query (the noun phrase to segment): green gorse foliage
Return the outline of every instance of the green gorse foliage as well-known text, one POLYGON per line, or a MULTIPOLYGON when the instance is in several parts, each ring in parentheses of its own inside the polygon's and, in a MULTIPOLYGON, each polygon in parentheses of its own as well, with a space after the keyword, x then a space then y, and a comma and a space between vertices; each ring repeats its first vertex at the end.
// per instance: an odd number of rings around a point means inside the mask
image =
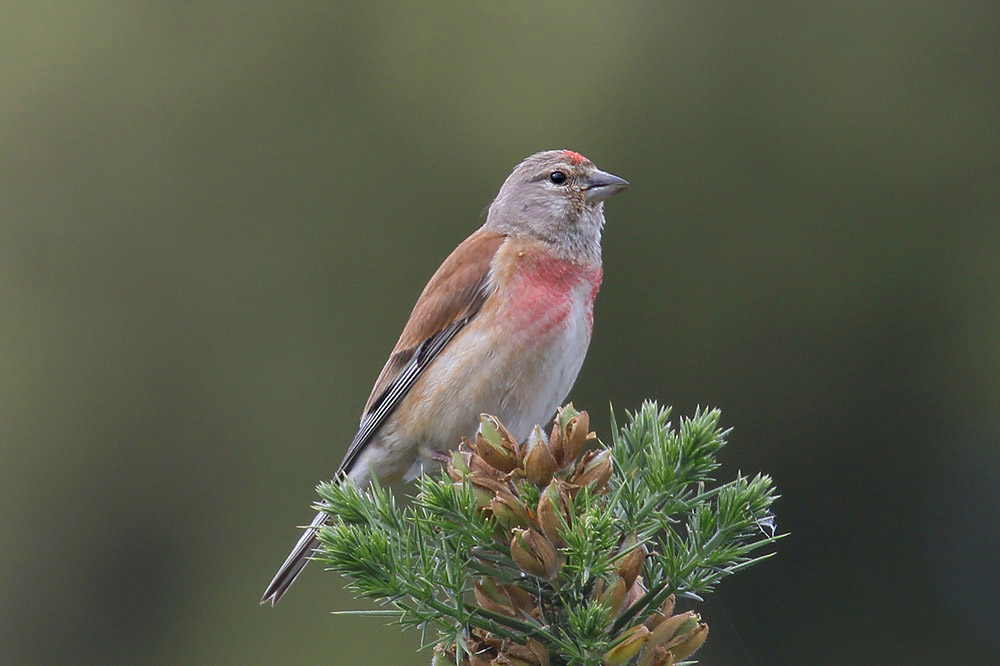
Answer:
POLYGON ((612 413, 612 445, 605 449, 589 429, 589 416, 569 405, 559 411, 548 438, 538 427, 525 443, 514 442, 501 423, 485 414, 475 441, 465 440, 443 474, 422 476, 413 501, 401 507, 383 487, 359 488, 349 483, 323 483, 318 489, 330 523, 320 531, 316 558, 347 578, 349 588, 359 597, 375 600, 387 609, 360 613, 392 616, 404 628, 421 628, 425 645, 435 645, 435 663, 446 664, 543 666, 547 664, 664 666, 684 659, 704 642, 708 629, 695 612, 671 615, 678 595, 699 599, 726 577, 771 555, 760 551, 775 540, 771 506, 778 496, 769 476, 759 474, 716 485, 711 475, 719 466, 715 457, 730 432, 719 427, 719 410, 699 410, 672 426, 669 409, 648 401, 620 427, 612 413))

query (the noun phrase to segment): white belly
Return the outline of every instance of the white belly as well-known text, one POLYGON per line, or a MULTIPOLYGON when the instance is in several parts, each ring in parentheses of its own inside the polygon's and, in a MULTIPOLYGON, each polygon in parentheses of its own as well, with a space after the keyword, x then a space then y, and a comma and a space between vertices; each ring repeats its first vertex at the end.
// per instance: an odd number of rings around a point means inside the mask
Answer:
POLYGON ((482 412, 498 416, 518 441, 523 441, 537 423, 545 429, 556 408, 565 400, 582 366, 590 340, 592 304, 586 293, 574 298, 565 317, 542 333, 521 328, 513 330, 488 317, 476 319, 449 344, 426 370, 396 411, 377 432, 352 469, 351 475, 357 483, 367 483, 371 468, 383 483, 412 478, 441 466, 437 452, 455 449, 462 437, 474 437, 482 412))

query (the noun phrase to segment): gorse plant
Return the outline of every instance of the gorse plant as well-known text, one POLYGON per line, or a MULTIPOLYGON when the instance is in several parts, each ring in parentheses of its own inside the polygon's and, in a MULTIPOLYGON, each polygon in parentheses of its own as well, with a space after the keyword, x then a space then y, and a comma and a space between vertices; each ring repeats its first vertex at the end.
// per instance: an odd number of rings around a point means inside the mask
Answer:
POLYGON ((769 476, 759 475, 709 487, 728 430, 719 429, 719 410, 699 411, 672 427, 668 409, 647 401, 620 429, 612 414, 612 446, 605 449, 589 429, 589 416, 569 405, 558 412, 549 437, 538 426, 524 443, 515 442, 497 419, 484 414, 474 441, 464 440, 443 475, 421 477, 413 502, 402 508, 384 487, 361 489, 347 482, 321 484, 318 489, 331 522, 321 530, 316 558, 346 577, 352 592, 392 608, 360 614, 392 615, 404 628, 419 627, 424 631, 424 645, 435 645, 434 664, 467 664, 471 666, 623 665, 666 666, 688 658, 704 641, 709 630, 696 612, 673 613, 675 599, 681 595, 699 599, 725 577, 770 556, 754 552, 774 540, 771 506, 777 496, 769 476))

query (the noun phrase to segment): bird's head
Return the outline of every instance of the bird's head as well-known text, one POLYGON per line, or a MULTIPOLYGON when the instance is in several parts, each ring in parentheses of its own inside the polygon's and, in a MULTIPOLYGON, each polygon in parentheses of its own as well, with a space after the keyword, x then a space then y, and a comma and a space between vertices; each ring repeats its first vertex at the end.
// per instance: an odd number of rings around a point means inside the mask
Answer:
POLYGON ((587 157, 569 150, 552 150, 534 154, 522 161, 506 179, 488 212, 486 227, 512 235, 523 235, 538 238, 570 257, 584 259, 591 255, 600 256, 600 238, 604 222, 603 201, 628 186, 628 182, 619 177, 600 170, 587 157))

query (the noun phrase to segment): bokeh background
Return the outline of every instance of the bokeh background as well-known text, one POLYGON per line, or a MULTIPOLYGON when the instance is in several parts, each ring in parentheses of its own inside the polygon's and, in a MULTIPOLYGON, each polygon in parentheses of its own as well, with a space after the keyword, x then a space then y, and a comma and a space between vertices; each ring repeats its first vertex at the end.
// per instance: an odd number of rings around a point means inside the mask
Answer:
POLYGON ((766 470, 781 489, 778 556, 726 582, 700 609, 713 629, 701 658, 705 664, 991 663, 1000 647, 997 555, 1000 545, 1000 5, 994 2, 692 2, 630 3, 48 2, 9 0, 0 11, 0 531, 0 649, 9 664, 427 664, 418 639, 374 619, 333 617, 327 611, 355 606, 336 576, 311 567, 276 610, 257 606, 258 597, 310 514, 314 483, 331 474, 352 436, 367 393, 424 282, 450 250, 473 229, 512 165, 535 150, 572 147, 633 184, 607 205, 604 282, 590 355, 571 397, 606 436, 608 404, 625 411, 650 396, 689 414, 697 405, 720 406, 733 432, 720 477, 766 470))

